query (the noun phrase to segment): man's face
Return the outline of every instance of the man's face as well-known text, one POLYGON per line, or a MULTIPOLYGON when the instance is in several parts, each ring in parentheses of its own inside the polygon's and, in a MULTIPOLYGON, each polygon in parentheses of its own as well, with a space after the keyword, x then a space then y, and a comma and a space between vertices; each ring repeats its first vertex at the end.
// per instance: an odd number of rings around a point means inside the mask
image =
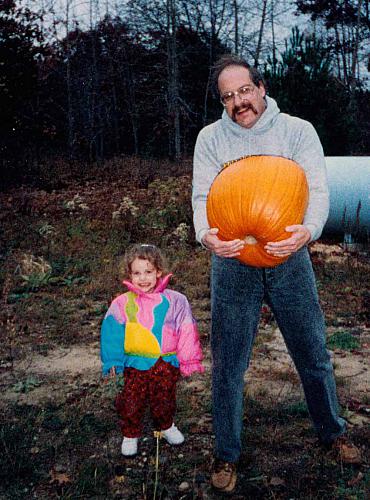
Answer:
POLYGON ((252 128, 266 109, 266 104, 264 99, 266 92, 262 82, 259 87, 255 86, 250 77, 248 69, 240 66, 229 66, 223 70, 219 76, 218 83, 221 98, 229 93, 238 92, 231 97, 224 99, 224 106, 227 113, 233 121, 246 128, 252 128), (245 95, 242 94, 247 91, 245 95))

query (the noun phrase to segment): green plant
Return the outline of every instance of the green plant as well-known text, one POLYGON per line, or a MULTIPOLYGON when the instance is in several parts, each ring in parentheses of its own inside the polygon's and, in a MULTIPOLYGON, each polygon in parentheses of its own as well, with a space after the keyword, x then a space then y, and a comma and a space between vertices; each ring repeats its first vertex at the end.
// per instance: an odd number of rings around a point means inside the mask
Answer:
POLYGON ((91 461, 86 461, 82 463, 79 472, 76 487, 73 492, 73 497, 88 498, 96 498, 101 496, 102 494, 105 498, 108 480, 111 478, 112 472, 108 464, 101 462, 100 463, 95 460, 91 461))
POLYGON ((355 479, 351 478, 346 479, 341 477, 338 481, 338 485, 336 488, 336 494, 335 498, 339 500, 366 500, 368 497, 366 491, 368 492, 370 488, 370 473, 366 472, 365 474, 359 473, 355 479), (351 484, 354 482, 356 484, 351 484))
POLYGON ((23 275, 22 277, 24 289, 28 291, 34 292, 50 284, 55 284, 60 280, 56 277, 53 277, 51 271, 46 273, 39 273, 35 272, 28 275, 23 275))
POLYGON ((115 378, 108 378, 108 379, 104 385, 103 388, 105 394, 112 398, 116 396, 118 392, 122 390, 124 383, 124 378, 122 374, 118 374, 115 378))
POLYGON ((93 309, 92 313, 94 316, 103 317, 107 311, 108 309, 108 308, 107 304, 99 304, 93 309))
POLYGON ((51 262, 51 266, 53 275, 60 277, 64 277, 68 275, 75 275, 79 276, 87 274, 91 271, 91 261, 89 258, 81 256, 75 258, 65 255, 59 255, 53 258, 51 262))
POLYGON ((81 218, 77 219, 72 219, 70 223, 68 225, 66 231, 66 235, 70 238, 81 237, 81 238, 85 236, 88 232, 87 224, 87 220, 84 218, 81 218))
POLYGON ((14 417, 12 421, 1 419, 0 432, 0 494, 1 498, 25 498, 24 489, 29 482, 38 478, 38 458, 30 454, 33 444, 33 440, 35 433, 35 425, 39 412, 37 408, 30 406, 18 406, 14 408, 14 417), (6 490, 6 496, 1 495, 3 488, 6 490))
POLYGON ((89 282, 89 278, 86 276, 79 276, 81 277, 75 276, 67 276, 65 277, 58 278, 58 279, 57 283, 63 286, 68 286, 68 287, 89 282))
POLYGON ((19 291, 21 292, 17 292, 9 294, 7 303, 9 304, 13 304, 18 302, 22 300, 22 299, 26 299, 30 297, 30 293, 28 292, 23 292, 19 291))
POLYGON ((284 411, 285 411, 287 415, 294 416, 304 417, 308 417, 309 415, 308 409, 306 404, 305 401, 298 401, 296 402, 291 404, 285 407, 284 411))
POLYGON ((32 376, 30 376, 26 379, 22 381, 19 381, 15 384, 14 384, 12 388, 14 392, 23 393, 28 393, 30 392, 41 385, 42 385, 42 382, 38 379, 32 376))
POLYGON ((327 344, 330 349, 335 349, 350 350, 357 349, 361 346, 359 342, 351 333, 344 331, 333 333, 328 340, 327 344))

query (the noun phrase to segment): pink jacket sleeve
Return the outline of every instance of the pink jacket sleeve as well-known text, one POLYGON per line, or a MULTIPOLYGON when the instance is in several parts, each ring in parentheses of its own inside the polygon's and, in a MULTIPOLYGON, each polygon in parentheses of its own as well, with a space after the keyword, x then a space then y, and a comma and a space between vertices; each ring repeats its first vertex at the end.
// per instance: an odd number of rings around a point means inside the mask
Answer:
POLYGON ((180 365, 180 371, 183 376, 188 376, 195 372, 204 373, 204 368, 201 362, 203 357, 197 326, 192 314, 190 306, 186 298, 183 296, 182 306, 177 317, 177 328, 178 334, 177 355, 180 365))

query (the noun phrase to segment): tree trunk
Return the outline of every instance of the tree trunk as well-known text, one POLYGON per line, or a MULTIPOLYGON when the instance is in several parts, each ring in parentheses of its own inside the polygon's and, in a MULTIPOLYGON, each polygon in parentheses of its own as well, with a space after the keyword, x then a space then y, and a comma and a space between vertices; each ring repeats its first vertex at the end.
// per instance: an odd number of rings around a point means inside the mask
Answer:
POLYGON ((71 63, 70 59, 71 55, 71 42, 69 36, 70 9, 70 0, 67 0, 66 7, 66 53, 67 57, 66 66, 66 73, 67 95, 67 106, 68 128, 68 154, 71 160, 74 156, 74 116, 73 111, 72 92, 71 69, 71 63))
POLYGON ((178 69, 176 34, 177 29, 176 22, 176 0, 167 0, 167 57, 168 79, 168 104, 169 126, 169 154, 177 160, 179 160, 181 156, 180 114, 179 109, 178 69))
POLYGON ((276 53, 275 29, 274 20, 275 22, 274 15, 274 0, 271 0, 271 24, 272 44, 272 61, 273 73, 275 76, 276 72, 276 66, 277 62, 276 53))
POLYGON ((350 76, 350 80, 349 82, 351 90, 353 90, 355 85, 356 79, 356 72, 358 60, 359 42, 359 34, 360 30, 361 14, 362 0, 358 0, 357 17, 357 22, 355 28, 355 38, 353 51, 352 56, 352 63, 350 76))
POLYGON ((94 29, 93 14, 93 0, 90 0, 90 13, 89 11, 90 19, 90 34, 91 50, 92 64, 89 70, 90 74, 89 103, 89 157, 90 161, 100 158, 101 154, 99 136, 100 132, 96 123, 97 81, 97 72, 96 49, 96 39, 95 41, 96 34, 94 29))
POLYGON ((233 6, 234 8, 234 50, 235 54, 239 54, 239 31, 238 12, 238 0, 234 0, 233 6))
POLYGON ((261 50, 262 42, 263 31, 266 17, 267 0, 263 0, 263 4, 261 21, 260 25, 258 42, 256 50, 254 65, 257 69, 259 63, 259 59, 261 50))

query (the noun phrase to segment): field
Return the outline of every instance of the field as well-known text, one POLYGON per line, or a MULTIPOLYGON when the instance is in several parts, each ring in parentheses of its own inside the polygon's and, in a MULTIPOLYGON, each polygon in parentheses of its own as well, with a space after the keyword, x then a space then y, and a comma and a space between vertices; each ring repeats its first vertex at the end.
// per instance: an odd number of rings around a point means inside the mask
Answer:
MULTIPOLYGON (((221 498, 209 488, 213 441, 211 413, 209 332, 210 328, 209 282, 209 255, 194 242, 190 202, 191 176, 168 171, 156 179, 152 172, 155 164, 132 165, 130 177, 121 177, 118 165, 83 180, 68 178, 58 183, 46 172, 45 189, 24 187, 0 193, 2 318, 0 357, 1 411, 0 449, 0 499, 153 499, 206 499, 221 498), (128 244, 141 241, 154 243, 165 249, 173 276, 171 287, 187 294, 198 322, 205 355, 206 373, 179 383, 177 424, 187 438, 180 448, 172 448, 154 437, 149 418, 137 458, 125 460, 120 454, 120 436, 113 398, 122 385, 121 379, 104 383, 100 376, 99 343, 100 323, 111 300, 122 291, 117 271, 118 262, 128 244)), ((361 466, 344 466, 319 447, 312 429, 298 379, 269 308, 263 307, 252 365, 247 375, 243 456, 239 464, 239 481, 233 499, 367 499, 370 484, 368 444, 369 440, 370 407, 368 362, 370 349, 369 311, 370 261, 368 252, 350 252, 339 245, 320 242, 311 246, 311 254, 317 276, 320 298, 328 324, 328 346, 332 353, 342 414, 348 422, 350 436, 363 451, 364 461, 361 466)))

